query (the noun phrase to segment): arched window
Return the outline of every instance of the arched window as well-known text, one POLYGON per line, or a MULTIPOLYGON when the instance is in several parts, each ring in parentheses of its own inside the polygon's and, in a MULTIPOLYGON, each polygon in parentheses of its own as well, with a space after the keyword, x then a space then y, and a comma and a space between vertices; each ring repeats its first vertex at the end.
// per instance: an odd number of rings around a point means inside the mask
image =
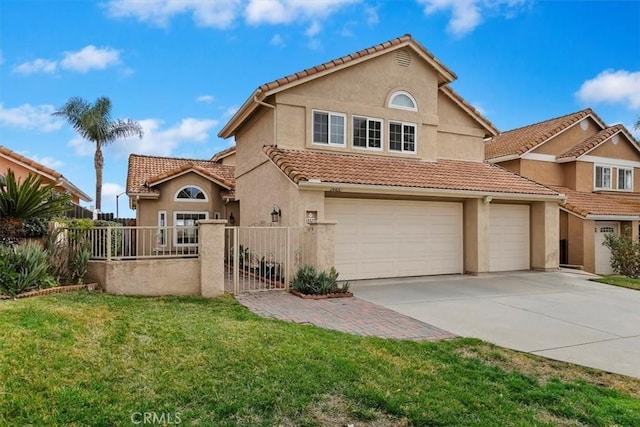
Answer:
POLYGON ((417 111, 417 104, 415 100, 411 94, 405 91, 398 91, 393 93, 389 99, 389 107, 413 111, 417 111))
POLYGON ((207 196, 203 190, 196 186, 185 186, 177 192, 174 201, 207 201, 207 196))

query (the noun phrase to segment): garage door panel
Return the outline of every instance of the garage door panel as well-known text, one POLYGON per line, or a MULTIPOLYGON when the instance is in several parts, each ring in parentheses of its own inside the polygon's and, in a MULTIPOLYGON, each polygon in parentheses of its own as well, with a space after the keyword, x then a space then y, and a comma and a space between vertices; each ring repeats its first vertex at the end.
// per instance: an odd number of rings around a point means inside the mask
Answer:
POLYGON ((340 199, 326 199, 325 212, 326 219, 337 221, 336 234, 336 267, 345 280, 383 277, 394 277, 436 274, 462 273, 462 203, 457 203, 340 199), (346 241, 356 242, 357 252, 347 252, 346 248, 352 248, 353 244, 347 246, 346 241), (349 228, 349 233, 340 233, 345 227, 349 228))
POLYGON ((530 211, 528 205, 491 204, 490 209, 489 234, 490 262, 490 271, 501 271, 526 270, 530 268, 530 211))

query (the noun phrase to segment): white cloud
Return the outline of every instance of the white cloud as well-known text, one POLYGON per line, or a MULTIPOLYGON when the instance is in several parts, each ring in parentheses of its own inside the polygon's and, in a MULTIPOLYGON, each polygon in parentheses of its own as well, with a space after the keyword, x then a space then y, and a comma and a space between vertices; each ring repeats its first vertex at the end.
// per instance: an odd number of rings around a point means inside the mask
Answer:
POLYGON ((311 25, 309 26, 305 32, 306 36, 312 38, 319 34, 320 33, 322 29, 320 25, 317 21, 313 21, 311 25))
POLYGON ((201 95, 196 98, 196 102, 200 102, 209 104, 213 102, 214 101, 214 97, 211 95, 201 95))
POLYGON ((83 73, 85 73, 93 69, 101 70, 113 65, 120 64, 120 51, 109 47, 101 48, 97 48, 93 45, 89 45, 76 52, 64 51, 63 58, 60 62, 61 67, 67 69, 83 73))
POLYGON ((41 157, 37 155, 29 154, 30 155, 23 154, 32 160, 48 167, 55 170, 63 166, 64 164, 63 162, 57 159, 48 156, 42 157, 41 157))
POLYGON ((29 104, 24 104, 20 106, 12 108, 5 108, 0 102, 0 126, 34 130, 41 132, 52 132, 61 128, 64 123, 62 119, 52 116, 52 113, 57 110, 51 105, 46 104, 33 106, 29 104))
POLYGON ((95 144, 87 140, 86 140, 79 136, 77 136, 70 140, 67 144, 67 146, 73 148, 76 155, 81 156, 94 156, 95 150, 95 144))
POLYGON ((116 183, 104 182, 102 188, 102 201, 104 206, 104 200, 109 201, 113 200, 115 205, 115 200, 116 196, 124 192, 126 188, 116 183))
POLYGON ((626 104, 628 108, 633 109, 640 108, 640 71, 631 72, 624 70, 605 70, 592 79, 586 80, 576 93, 577 98, 584 103, 617 103, 626 104))
POLYGON ((280 34, 275 34, 271 39, 269 43, 270 45, 278 47, 285 47, 286 45, 285 41, 284 40, 280 34))
POLYGON ((189 142, 205 142, 209 137, 209 133, 219 122, 211 119, 206 119, 184 118, 179 123, 167 128, 163 128, 164 121, 156 119, 146 119, 138 121, 143 128, 144 134, 143 139, 132 138, 115 142, 112 147, 120 153, 127 155, 131 153, 165 156, 170 156, 181 144, 189 142))
POLYGON ((109 16, 116 18, 134 18, 157 26, 164 27, 168 26, 170 19, 180 14, 190 14, 197 25, 205 27, 226 28, 232 24, 239 12, 241 4, 241 0, 110 0, 105 6, 109 16))
POLYGON ((263 23, 274 24, 279 24, 288 23, 302 19, 311 20, 322 18, 330 15, 345 6, 359 2, 361 0, 328 0, 320 1, 298 0, 250 0, 245 10, 245 17, 248 23, 253 24, 259 24, 263 23))
POLYGON ((29 74, 41 72, 44 73, 54 73, 57 68, 57 62, 45 59, 39 58, 29 62, 25 62, 14 67, 13 70, 14 73, 23 74, 29 74))
POLYGON ((367 19, 367 24, 370 25, 374 25, 378 23, 379 23, 379 18, 377 10, 377 7, 374 7, 368 6, 364 8, 365 15, 367 19))
POLYGON ((529 0, 417 0, 419 4, 424 5, 424 14, 431 15, 440 12, 450 11, 451 17, 446 30, 455 36, 460 37, 465 35, 471 32, 483 22, 485 16, 490 15, 498 15, 510 18, 514 16, 524 7, 529 3, 529 0))
POLYGON ((228 108, 227 108, 223 114, 222 117, 225 118, 229 118, 233 116, 238 110, 240 108, 237 106, 232 106, 228 108))

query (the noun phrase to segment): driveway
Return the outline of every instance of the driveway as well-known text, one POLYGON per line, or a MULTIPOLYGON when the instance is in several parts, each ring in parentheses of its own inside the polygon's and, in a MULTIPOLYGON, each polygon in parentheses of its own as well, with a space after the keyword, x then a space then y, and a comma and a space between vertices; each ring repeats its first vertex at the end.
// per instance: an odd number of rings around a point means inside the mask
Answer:
POLYGON ((496 273, 480 276, 442 276, 402 279, 368 280, 353 282, 351 288, 357 297, 383 306, 461 336, 476 337, 501 346, 573 363, 640 378, 640 292, 588 281, 590 274, 567 271, 545 273, 531 272, 496 273))

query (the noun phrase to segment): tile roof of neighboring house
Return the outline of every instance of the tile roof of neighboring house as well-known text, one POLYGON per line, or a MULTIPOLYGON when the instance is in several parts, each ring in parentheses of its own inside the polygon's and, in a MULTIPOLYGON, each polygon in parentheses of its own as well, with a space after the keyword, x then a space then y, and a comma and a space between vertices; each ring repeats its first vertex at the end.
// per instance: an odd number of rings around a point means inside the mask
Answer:
POLYGON ((58 181, 60 186, 61 186, 75 195, 80 199, 89 202, 93 199, 68 180, 60 173, 51 168, 41 164, 5 147, 0 145, 0 155, 10 158, 14 161, 18 162, 53 181, 58 181))
POLYGON ((534 148, 587 116, 591 116, 603 127, 605 127, 604 122, 589 108, 563 116, 504 132, 492 138, 485 143, 485 158, 489 160, 511 155, 521 155, 534 148))
POLYGON ((235 168, 231 166, 224 166, 209 160, 204 160, 177 158, 150 156, 132 154, 129 158, 127 182, 127 194, 156 194, 157 191, 149 186, 154 184, 180 174, 189 170, 193 170, 230 188, 235 188, 235 180, 234 178, 235 168))
POLYGON ((558 156, 556 158, 576 158, 584 154, 604 142, 623 129, 623 125, 619 124, 604 129, 589 137, 583 141, 577 144, 558 156))
POLYGON ((498 166, 480 162, 445 160, 430 162, 383 157, 326 153, 311 151, 286 150, 266 145, 263 150, 268 157, 295 183, 317 179, 329 183, 355 184, 436 189, 553 196, 558 196, 557 192, 498 166))
POLYGON ((234 145, 215 154, 214 155, 211 159, 211 161, 216 162, 217 162, 224 158, 233 154, 235 154, 236 150, 236 146, 234 145))
POLYGON ((585 192, 576 191, 565 187, 549 185, 553 189, 568 196, 563 207, 568 210, 583 217, 590 215, 601 215, 636 216, 640 216, 640 199, 617 194, 585 192))
MULTIPOLYGON (((444 85, 457 79, 456 74, 443 64, 429 51, 409 34, 404 35, 356 52, 272 81, 259 86, 248 98, 229 121, 225 124, 217 135, 223 138, 227 138, 233 135, 241 123, 248 118, 259 105, 258 101, 264 101, 267 96, 291 85, 300 83, 348 66, 391 49, 399 49, 405 46, 410 46, 424 58, 438 71, 440 78, 440 84, 444 85)), ((473 109, 483 121, 489 122, 473 109)))

